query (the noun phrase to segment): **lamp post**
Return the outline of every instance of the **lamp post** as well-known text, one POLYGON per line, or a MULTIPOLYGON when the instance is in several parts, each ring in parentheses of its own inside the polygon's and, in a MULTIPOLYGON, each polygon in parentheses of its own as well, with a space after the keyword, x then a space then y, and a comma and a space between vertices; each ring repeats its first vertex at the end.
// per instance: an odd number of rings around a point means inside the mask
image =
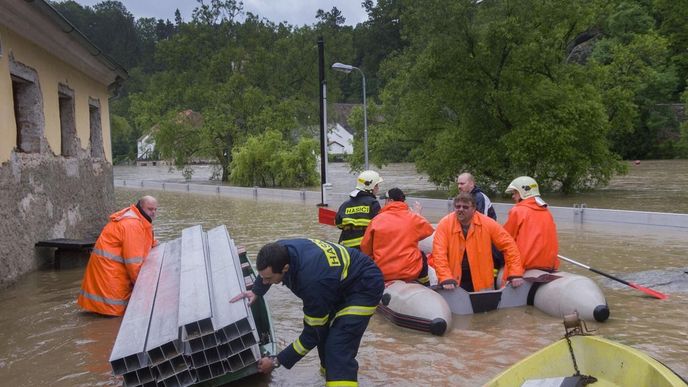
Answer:
POLYGON ((368 153, 368 138, 367 115, 366 90, 366 85, 365 76, 362 70, 354 66, 350 65, 344 64, 337 62, 332 65, 331 67, 333 70, 343 72, 348 74, 354 69, 360 72, 362 79, 363 102, 364 116, 364 162, 365 170, 369 170, 368 153))

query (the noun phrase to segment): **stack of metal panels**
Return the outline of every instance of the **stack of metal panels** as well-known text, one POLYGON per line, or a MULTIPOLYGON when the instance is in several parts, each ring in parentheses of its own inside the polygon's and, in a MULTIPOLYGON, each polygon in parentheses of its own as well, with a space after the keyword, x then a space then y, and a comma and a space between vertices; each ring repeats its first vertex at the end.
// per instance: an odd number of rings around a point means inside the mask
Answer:
POLYGON ((154 385, 173 386, 187 386, 241 370, 256 363, 260 357, 259 340, 254 319, 245 302, 229 303, 230 298, 246 290, 246 282, 238 251, 224 226, 219 226, 205 233, 199 225, 182 230, 182 237, 160 245, 152 250, 142 268, 124 317, 110 359, 114 374, 123 376, 124 386, 154 385))

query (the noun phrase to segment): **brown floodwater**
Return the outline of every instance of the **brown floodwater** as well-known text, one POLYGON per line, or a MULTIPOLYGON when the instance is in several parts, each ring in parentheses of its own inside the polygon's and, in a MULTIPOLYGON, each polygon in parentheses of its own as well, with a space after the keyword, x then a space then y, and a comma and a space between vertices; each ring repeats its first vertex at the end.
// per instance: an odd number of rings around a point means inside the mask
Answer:
MULTIPOLYGON (((643 160, 637 165, 627 161, 628 171, 626 175, 614 177, 608 186, 587 192, 572 194, 544 193, 543 197, 554 206, 570 207, 575 204, 586 204, 586 207, 646 211, 680 213, 688 213, 688 160, 643 160)), ((379 171, 384 180, 381 193, 393 187, 400 187, 410 196, 437 198, 448 198, 448 191, 437 187, 428 181, 427 175, 418 173, 413 164, 398 163, 387 165, 381 168, 372 167, 379 171)), ((181 182, 186 181, 180 172, 165 166, 150 167, 116 166, 114 170, 116 179, 140 179, 160 181, 181 182)), ((349 193, 354 186, 356 174, 349 171, 347 164, 341 163, 329 163, 328 168, 328 180, 332 185, 332 193, 349 193)), ((194 183, 219 184, 209 180, 214 167, 206 165, 193 166, 195 172, 190 181, 194 183)), ((511 203, 510 195, 503 194, 492 197, 495 202, 511 203)), ((499 186, 504 189, 510 181, 505 181, 499 186)), ((319 190, 319 187, 306 187, 307 190, 319 190)))
MULTIPOLYGON (((651 299, 640 292, 590 272, 562 263, 563 270, 591 276, 601 287, 611 308, 611 317, 606 323, 588 323, 601 335, 642 350, 666 364, 684 377, 688 377, 688 270, 686 230, 633 227, 607 227, 559 223, 561 253, 601 270, 668 294, 668 300, 651 299)), ((112 375, 108 360, 122 318, 103 318, 80 312, 75 300, 84 270, 84 265, 57 271, 47 268, 26 275, 15 285, 0 292, 0 385, 15 386, 51 385, 67 386, 118 385, 122 380, 112 375)), ((480 385, 521 358, 561 337, 563 333, 562 322, 531 307, 520 307, 470 316, 456 316, 451 332, 439 337, 397 327, 378 314, 374 316, 364 337, 359 355, 359 380, 362 386, 480 385)), ((337 229, 317 224, 315 207, 300 204, 260 201, 194 194, 151 191, 160 200, 160 209, 155 224, 156 236, 162 240, 177 238, 184 227, 201 224, 205 230, 224 223, 237 244, 245 246, 251 258, 264 243, 282 238, 309 237, 337 240, 337 229)), ((688 208, 688 201, 675 181, 682 181, 685 187, 687 174, 676 167, 660 181, 656 171, 642 179, 632 176, 614 183, 619 191, 639 195, 628 200, 665 211, 675 208, 688 208), (647 184, 675 189, 664 192, 671 200, 663 201, 657 190, 635 187, 647 184)), ((301 302, 284 286, 276 286, 266 295, 271 308, 279 348, 283 348, 297 338, 302 326, 301 302)), ((253 377, 238 384, 250 386, 316 386, 325 384, 319 373, 317 355, 313 351, 291 370, 280 368, 270 377, 253 377)), ((117 207, 128 205, 145 192, 116 188, 117 207)))

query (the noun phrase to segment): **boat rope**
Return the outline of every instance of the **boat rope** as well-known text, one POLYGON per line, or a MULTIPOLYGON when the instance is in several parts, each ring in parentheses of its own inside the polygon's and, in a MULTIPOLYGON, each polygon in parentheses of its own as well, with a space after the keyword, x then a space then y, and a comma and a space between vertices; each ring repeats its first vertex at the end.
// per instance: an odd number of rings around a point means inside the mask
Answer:
POLYGON ((579 377, 582 386, 584 386, 597 382, 597 378, 590 375, 585 375, 580 373, 572 346, 572 343, 570 337, 578 335, 585 335, 589 332, 582 322, 578 317, 577 313, 574 315, 564 315, 565 337, 569 350, 575 372, 574 376, 579 377))

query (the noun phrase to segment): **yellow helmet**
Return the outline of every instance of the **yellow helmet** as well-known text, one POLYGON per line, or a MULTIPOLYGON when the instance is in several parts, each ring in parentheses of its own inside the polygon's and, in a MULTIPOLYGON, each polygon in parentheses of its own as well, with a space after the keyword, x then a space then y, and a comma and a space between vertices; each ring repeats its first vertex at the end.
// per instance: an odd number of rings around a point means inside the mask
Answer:
POLYGON ((515 190, 519 192, 521 199, 526 199, 530 197, 536 196, 540 196, 538 184, 534 179, 528 176, 520 176, 513 180, 509 185, 505 192, 511 194, 515 190))
POLYGON ((358 190, 372 192, 375 186, 382 182, 383 180, 377 172, 371 170, 368 170, 361 172, 357 179, 356 189, 358 190))

